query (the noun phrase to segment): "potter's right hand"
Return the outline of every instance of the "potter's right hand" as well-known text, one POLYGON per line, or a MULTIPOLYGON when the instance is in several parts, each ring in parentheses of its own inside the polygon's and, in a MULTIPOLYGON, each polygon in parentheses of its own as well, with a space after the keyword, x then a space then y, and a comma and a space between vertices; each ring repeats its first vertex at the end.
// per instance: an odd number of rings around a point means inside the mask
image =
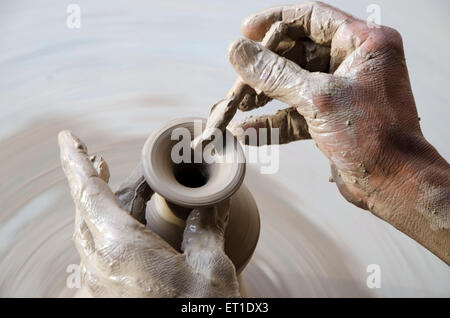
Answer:
MULTIPOLYGON (((237 279, 235 269, 231 261, 224 252, 224 233, 226 228, 229 210, 229 200, 213 208, 193 210, 187 218, 182 247, 183 253, 177 252, 166 242, 139 222, 119 206, 119 201, 108 186, 109 170, 105 161, 99 156, 88 157, 87 149, 83 142, 68 131, 62 131, 58 137, 60 147, 62 167, 67 178, 76 208, 75 232, 73 238, 80 256, 84 283, 91 295, 95 297, 235 297, 239 296, 237 279)), ((136 205, 136 200, 125 199, 120 201, 136 205)), ((126 197, 126 189, 120 193, 126 197)))
MULTIPOLYGON (((247 128, 280 128, 280 143, 312 138, 318 147, 329 160, 332 168, 332 175, 341 193, 347 200, 364 209, 368 209, 415 239, 449 263, 450 259, 450 166, 425 139, 422 133, 407 70, 401 36, 397 31, 387 27, 371 27, 364 21, 323 3, 315 2, 268 9, 247 18, 243 25, 243 32, 248 39, 241 39, 234 42, 229 49, 229 58, 234 68, 244 82, 268 96, 286 103, 292 107, 273 115, 252 118, 231 126, 239 138, 247 128), (305 42, 312 52, 323 46, 331 48, 322 57, 326 62, 326 68, 319 71, 309 72, 308 65, 269 51, 258 43, 274 23, 284 24, 288 27, 287 42, 305 42)), ((261 106, 255 104, 248 109, 261 106)))

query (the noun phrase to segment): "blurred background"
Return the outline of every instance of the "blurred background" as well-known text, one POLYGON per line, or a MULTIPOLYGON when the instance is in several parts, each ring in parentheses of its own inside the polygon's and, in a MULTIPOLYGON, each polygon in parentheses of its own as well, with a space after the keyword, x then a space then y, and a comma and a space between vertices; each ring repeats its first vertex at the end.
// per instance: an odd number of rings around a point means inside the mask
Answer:
MULTIPOLYGON (((74 2, 63 0, 1 0, 0 8, 0 296, 51 297, 72 297, 77 289, 67 288, 68 266, 80 262, 71 239, 74 220, 74 207, 60 165, 56 136, 61 129, 70 129, 86 143, 91 153, 101 153, 109 163, 112 176, 110 184, 114 189, 139 161, 141 147, 151 131, 173 118, 196 115, 207 117, 211 105, 226 93, 237 76, 226 58, 227 46, 241 35, 240 24, 247 15, 286 2, 271 0, 224 1, 198 0, 115 0, 101 1, 78 0, 74 2), (68 6, 75 2, 81 10, 81 28, 68 28, 68 6)), ((262 225, 261 236, 255 255, 242 275, 248 296, 300 297, 431 296, 450 297, 450 271, 447 265, 410 238, 370 214, 347 203, 328 179, 330 174, 328 162, 311 141, 303 141, 280 147, 280 171, 273 175, 260 175, 256 165, 250 165, 245 181, 254 195, 260 209, 262 225), (378 264, 381 271, 381 288, 368 288, 366 284, 369 264, 378 264)), ((367 9, 370 4, 377 4, 381 10, 381 23, 398 29, 403 37, 408 67, 424 134, 446 159, 450 159, 449 97, 450 65, 447 61, 450 50, 448 38, 450 4, 447 0, 421 1, 342 1, 329 1, 329 3, 363 19, 369 16, 367 9)), ((272 113, 284 105, 274 102, 255 113, 272 113)))

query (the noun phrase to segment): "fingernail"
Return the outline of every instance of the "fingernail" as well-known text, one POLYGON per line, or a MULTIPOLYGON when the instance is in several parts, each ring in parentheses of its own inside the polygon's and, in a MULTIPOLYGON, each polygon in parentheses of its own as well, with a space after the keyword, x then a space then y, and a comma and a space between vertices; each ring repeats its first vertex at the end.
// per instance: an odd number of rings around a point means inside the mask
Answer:
POLYGON ((254 23, 252 23, 254 19, 254 16, 253 15, 251 16, 246 17, 242 23, 242 27, 245 28, 246 28, 252 25, 254 23))
POLYGON ((70 132, 67 130, 63 130, 58 133, 58 141, 60 144, 64 142, 64 141, 67 137, 67 134, 70 132))
POLYGON ((81 150, 87 151, 87 148, 82 141, 69 130, 62 130, 58 135, 58 141, 60 144, 69 143, 73 143, 75 147, 81 150))
POLYGON ((269 29, 271 25, 277 21, 281 20, 281 16, 275 14, 271 11, 264 10, 266 12, 257 13, 250 16, 245 19, 242 24, 241 27, 243 34, 248 38, 255 41, 261 41, 266 33, 269 29))
POLYGON ((255 40, 258 36, 257 30, 253 22, 253 16, 248 16, 243 22, 241 26, 241 29, 243 33, 247 38, 255 40))

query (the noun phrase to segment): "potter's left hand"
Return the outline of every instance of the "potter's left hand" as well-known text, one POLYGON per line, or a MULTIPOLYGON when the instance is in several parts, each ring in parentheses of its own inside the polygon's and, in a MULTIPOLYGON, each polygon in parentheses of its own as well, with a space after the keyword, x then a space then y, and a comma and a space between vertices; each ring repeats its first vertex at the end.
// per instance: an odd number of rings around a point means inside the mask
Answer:
POLYGON ((224 234, 228 219, 229 201, 212 208, 192 210, 187 220, 182 245, 183 253, 179 253, 166 242, 139 222, 119 206, 119 201, 108 185, 109 170, 105 161, 99 156, 88 157, 87 149, 83 142, 68 131, 63 131, 58 136, 63 170, 68 180, 71 192, 76 208, 75 232, 73 238, 80 256, 84 283, 93 297, 239 297, 238 284, 234 266, 224 251, 224 234))

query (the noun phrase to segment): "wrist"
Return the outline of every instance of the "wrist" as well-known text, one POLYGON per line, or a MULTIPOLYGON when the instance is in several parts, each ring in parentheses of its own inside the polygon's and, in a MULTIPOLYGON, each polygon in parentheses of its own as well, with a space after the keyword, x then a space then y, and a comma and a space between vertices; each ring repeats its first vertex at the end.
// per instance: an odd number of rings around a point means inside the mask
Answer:
POLYGON ((383 182, 384 187, 375 200, 373 213, 414 239, 448 263, 450 259, 450 166, 444 158, 440 156, 436 149, 423 139, 418 152, 403 152, 397 168, 396 173, 386 178, 383 182))
POLYGON ((397 210, 415 210, 422 213, 426 216, 430 212, 429 217, 436 216, 444 213, 442 206, 442 202, 449 199, 450 183, 450 166, 442 156, 424 139, 417 142, 421 145, 414 148, 416 151, 402 153, 397 156, 398 162, 395 172, 384 179, 383 183, 385 191, 382 191, 384 195, 382 199, 392 207, 393 213, 397 213, 397 210))

